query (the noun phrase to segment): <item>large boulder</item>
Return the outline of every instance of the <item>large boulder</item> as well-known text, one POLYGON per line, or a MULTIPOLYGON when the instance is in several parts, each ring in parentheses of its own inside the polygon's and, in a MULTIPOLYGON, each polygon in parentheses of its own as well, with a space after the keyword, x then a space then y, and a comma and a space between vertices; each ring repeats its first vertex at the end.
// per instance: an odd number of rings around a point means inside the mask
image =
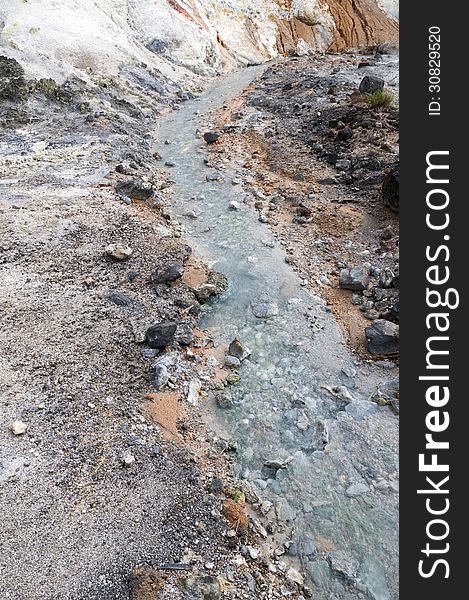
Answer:
POLYGON ((396 324, 384 319, 376 319, 370 326, 365 329, 365 333, 368 344, 368 350, 373 354, 379 356, 397 355, 399 351, 399 326, 396 324))
POLYGON ((384 88, 384 81, 382 78, 371 75, 366 75, 362 80, 360 84, 359 89, 360 93, 365 94, 372 94, 381 90, 384 88))
POLYGON ((345 268, 340 271, 339 280, 339 285, 341 288, 356 291, 360 291, 364 290, 368 287, 369 279, 369 273, 367 267, 357 266, 358 267, 345 268))

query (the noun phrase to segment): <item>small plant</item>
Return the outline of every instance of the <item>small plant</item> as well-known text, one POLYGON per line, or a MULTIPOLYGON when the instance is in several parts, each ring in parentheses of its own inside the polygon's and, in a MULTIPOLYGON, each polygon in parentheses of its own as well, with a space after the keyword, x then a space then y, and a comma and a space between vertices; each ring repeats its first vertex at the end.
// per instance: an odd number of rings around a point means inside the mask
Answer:
POLYGON ((364 101, 369 107, 374 108, 389 108, 393 105, 394 99, 393 93, 387 90, 381 89, 369 94, 364 97, 364 101))

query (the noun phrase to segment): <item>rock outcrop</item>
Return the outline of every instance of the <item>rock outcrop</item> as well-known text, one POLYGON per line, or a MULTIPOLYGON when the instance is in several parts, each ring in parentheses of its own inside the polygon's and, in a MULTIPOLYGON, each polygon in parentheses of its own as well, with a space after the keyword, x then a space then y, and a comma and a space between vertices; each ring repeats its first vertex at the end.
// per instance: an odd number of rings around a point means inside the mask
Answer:
POLYGON ((398 0, 103 0, 98 3, 91 0, 63 0, 58 8, 56 4, 41 0, 26 3, 21 0, 11 0, 0 7, 0 46, 3 54, 19 61, 26 69, 28 77, 51 78, 60 83, 71 77, 95 83, 98 77, 129 76, 123 69, 155 69, 171 81, 194 80, 194 75, 212 75, 238 64, 254 63, 292 52, 304 54, 314 50, 342 50, 348 47, 385 42, 397 43, 398 0))

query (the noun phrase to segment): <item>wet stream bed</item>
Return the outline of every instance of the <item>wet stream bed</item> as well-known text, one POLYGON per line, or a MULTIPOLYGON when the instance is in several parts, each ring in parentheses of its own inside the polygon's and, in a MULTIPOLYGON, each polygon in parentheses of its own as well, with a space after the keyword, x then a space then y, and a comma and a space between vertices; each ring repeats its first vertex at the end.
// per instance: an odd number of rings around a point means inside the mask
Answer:
POLYGON ((239 369, 240 381, 226 392, 228 409, 219 408, 211 426, 219 422, 220 432, 228 431, 237 446, 234 468, 236 476, 252 485, 258 496, 273 503, 276 518, 293 530, 289 552, 299 560, 316 598, 372 598, 378 600, 397 598, 398 496, 398 417, 369 400, 384 375, 380 366, 358 362, 346 346, 342 332, 324 301, 308 291, 286 261, 283 249, 275 242, 268 225, 259 222, 257 210, 242 203, 243 189, 232 183, 234 174, 209 168, 204 162, 208 151, 196 131, 203 129, 212 112, 240 95, 266 68, 261 66, 239 71, 216 83, 205 93, 162 120, 157 131, 160 155, 175 165, 171 172, 173 182, 172 215, 184 226, 184 235, 199 256, 228 278, 229 288, 205 311, 201 326, 209 331, 216 344, 226 346, 237 336, 252 352, 239 369), (240 204, 239 210, 229 210, 231 200, 240 204))

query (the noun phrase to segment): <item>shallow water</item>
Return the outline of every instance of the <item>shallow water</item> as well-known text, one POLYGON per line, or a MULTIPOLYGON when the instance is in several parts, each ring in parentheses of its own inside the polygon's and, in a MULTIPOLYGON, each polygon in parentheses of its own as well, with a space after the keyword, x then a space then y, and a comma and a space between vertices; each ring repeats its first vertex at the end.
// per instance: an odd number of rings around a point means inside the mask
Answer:
POLYGON ((286 264, 283 250, 274 241, 268 226, 259 222, 256 210, 241 203, 245 195, 242 188, 231 183, 232 174, 222 171, 223 181, 207 182, 206 175, 215 172, 204 164, 205 144, 196 134, 211 112, 238 95, 266 67, 257 67, 237 72, 216 83, 196 101, 188 103, 162 121, 157 133, 160 140, 171 139, 170 145, 159 144, 158 151, 176 165, 171 174, 174 181, 173 214, 185 226, 185 235, 199 255, 228 277, 229 289, 205 314, 202 326, 210 331, 217 344, 227 344, 237 335, 253 352, 239 370, 241 381, 230 389, 235 406, 221 412, 225 425, 238 446, 235 468, 238 476, 252 483, 260 497, 273 502, 279 519, 294 526, 292 554, 299 557, 318 598, 372 598, 386 600, 397 597, 397 495, 392 490, 378 491, 373 487, 379 480, 394 481, 397 476, 397 419, 388 411, 371 402, 369 397, 382 373, 378 368, 354 364, 354 359, 347 349, 340 329, 322 300, 308 292, 292 269, 286 264), (259 298, 278 304, 278 316, 260 320, 253 313, 252 306, 259 298), (265 461, 286 462, 285 469, 266 468, 265 461), (231 199, 240 202, 240 210, 228 210, 231 199), (190 210, 200 214, 196 219, 184 215, 190 210), (323 449, 324 429, 328 432, 329 441, 323 449))

